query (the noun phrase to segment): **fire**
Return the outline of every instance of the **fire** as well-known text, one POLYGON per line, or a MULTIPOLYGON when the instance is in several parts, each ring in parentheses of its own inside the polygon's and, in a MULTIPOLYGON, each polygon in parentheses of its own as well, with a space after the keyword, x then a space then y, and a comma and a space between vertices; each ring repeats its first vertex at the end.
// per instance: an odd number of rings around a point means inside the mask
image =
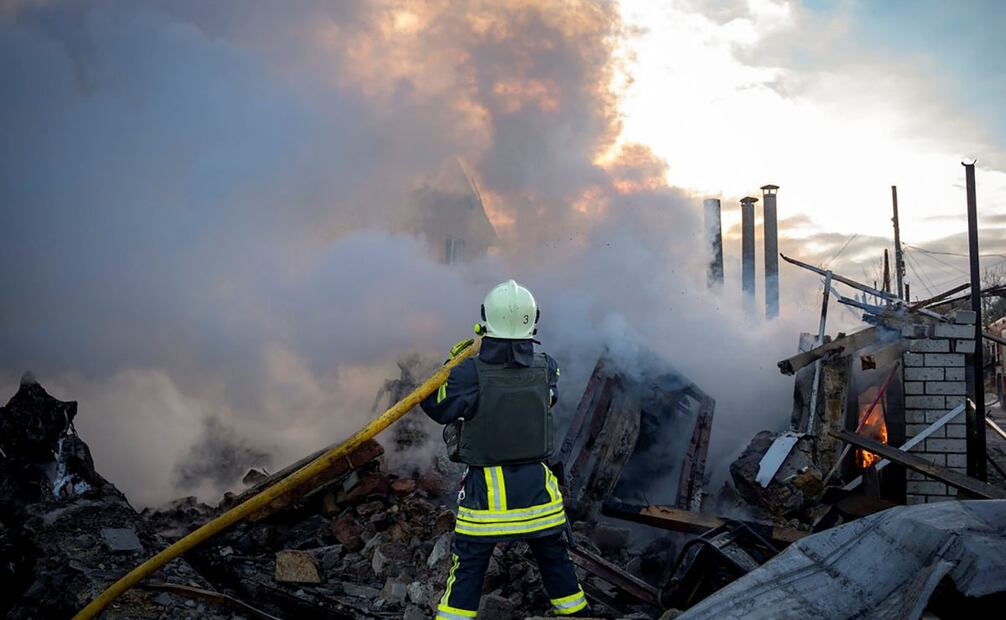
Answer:
MULTIPOLYGON (((888 444, 888 432, 885 419, 885 399, 877 400, 876 396, 877 392, 876 388, 872 388, 862 394, 859 409, 857 433, 885 444, 888 444), (866 400, 865 404, 862 400, 866 400)), ((878 455, 862 450, 856 450, 856 459, 858 466, 862 469, 866 469, 881 459, 878 455)))

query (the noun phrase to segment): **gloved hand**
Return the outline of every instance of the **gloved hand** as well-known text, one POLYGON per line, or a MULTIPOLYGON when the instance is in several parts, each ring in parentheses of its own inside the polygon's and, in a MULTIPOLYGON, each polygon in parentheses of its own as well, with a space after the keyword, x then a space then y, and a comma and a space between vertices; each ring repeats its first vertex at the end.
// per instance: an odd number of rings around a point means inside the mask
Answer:
POLYGON ((449 359, 453 359, 462 352, 474 343, 474 339, 463 339, 451 347, 449 354, 449 359))

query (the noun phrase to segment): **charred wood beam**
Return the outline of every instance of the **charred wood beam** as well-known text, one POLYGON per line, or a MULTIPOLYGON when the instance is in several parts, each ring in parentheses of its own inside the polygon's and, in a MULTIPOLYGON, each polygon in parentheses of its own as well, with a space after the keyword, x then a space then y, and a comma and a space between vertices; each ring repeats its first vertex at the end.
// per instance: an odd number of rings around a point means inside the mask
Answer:
POLYGON ((861 349, 875 343, 881 334, 877 327, 872 327, 855 333, 838 338, 808 351, 800 353, 777 363, 781 372, 786 375, 792 375, 802 368, 820 359, 839 357, 861 349))
MULTIPOLYGON (((832 273, 832 279, 870 294, 892 302, 900 302, 897 296, 892 294, 848 278, 836 273, 832 273)), ((817 267, 793 258, 780 254, 783 259, 794 265, 813 272, 823 276, 827 274, 826 270, 817 267)))
POLYGON ((364 609, 356 605, 316 592, 310 592, 310 601, 301 596, 303 592, 295 591, 291 592, 279 587, 257 581, 256 585, 258 595, 271 601, 278 607, 284 610, 288 609, 292 612, 290 616, 296 618, 334 620, 350 619, 355 620, 379 620, 398 616, 387 613, 375 613, 364 609))
POLYGON ((987 340, 1006 346, 1006 339, 996 336, 987 332, 982 332, 982 337, 987 340))
POLYGON ((1006 431, 1001 427, 991 418, 986 415, 985 420, 987 425, 995 431, 1002 439, 1006 440, 1006 431))
POLYGON ((1006 471, 992 458, 993 457, 986 452, 986 458, 988 462, 998 473, 1002 478, 1006 479, 1006 471))
POLYGON ((842 431, 832 435, 863 450, 869 451, 882 457, 978 497, 986 499, 1006 499, 1006 492, 974 478, 936 465, 929 461, 891 446, 880 443, 848 431, 842 431))
POLYGON ((860 309, 869 314, 879 316, 883 316, 889 313, 888 307, 879 306, 862 302, 853 298, 846 297, 838 294, 838 303, 860 309))
POLYGON ((140 585, 141 589, 167 592, 186 597, 205 600, 215 605, 224 606, 247 613, 252 616, 266 620, 282 620, 277 617, 256 608, 232 596, 223 593, 185 585, 162 582, 147 582, 140 585))
MULTIPOLYGON (((832 273, 832 279, 857 289, 885 300, 896 306, 907 307, 904 301, 900 299, 895 295, 867 285, 838 274, 832 273)), ((823 269, 781 254, 780 256, 789 263, 823 276, 828 272, 823 269)), ((920 307, 912 311, 941 320, 945 320, 943 316, 920 307)))
POLYGON ((604 372, 603 355, 597 362, 587 384, 558 454, 558 461, 566 466, 567 472, 569 471, 568 462, 573 451, 574 446, 579 440, 582 429, 593 409, 595 395, 602 386, 608 384, 604 372))
MULTIPOLYGON (((251 496, 285 478, 297 471, 329 450, 339 444, 332 444, 313 453, 289 465, 261 480, 241 493, 236 500, 240 500, 246 497, 251 496)), ((383 449, 371 439, 369 443, 366 442, 360 447, 367 446, 372 443, 378 447, 383 454, 383 449)))
MULTIPOLYGON (((815 346, 822 346, 825 342, 827 318, 831 289, 832 272, 830 270, 826 272, 822 297, 822 306, 820 315, 818 336, 816 340, 815 346)), ((806 430, 812 432, 814 427, 815 422, 821 377, 821 362, 819 359, 815 364, 814 374, 812 382, 810 404, 808 412, 806 430)))
MULTIPOLYGON (((637 506, 609 500, 602 506, 602 514, 612 517, 673 531, 695 534, 702 534, 710 530, 722 526, 731 520, 712 515, 664 506, 637 506)), ((788 544, 806 536, 811 533, 790 528, 780 527, 765 523, 743 521, 755 531, 766 533, 773 541, 788 544)))
POLYGON ((659 591, 653 586, 639 579, 604 559, 581 547, 570 547, 569 552, 573 562, 587 572, 612 585, 644 603, 660 608, 659 591))
POLYGON ((708 451, 714 407, 714 401, 706 397, 702 403, 690 442, 683 461, 679 481, 677 504, 692 509, 700 508, 701 503, 705 464, 708 451))
MULTIPOLYGON (((923 441, 938 430, 965 411, 965 405, 961 404, 950 411, 921 431, 898 448, 906 452, 923 441)), ((854 489, 862 483, 862 476, 859 476, 844 486, 843 490, 850 491, 854 489)), ((884 458, 883 459, 873 465, 873 469, 879 472, 892 462, 884 458)), ((830 479, 831 473, 829 475, 825 482, 830 479)))
POLYGON ((951 296, 962 291, 970 288, 970 283, 965 283, 946 291, 928 299, 920 301, 909 306, 909 311, 913 312, 942 301, 951 296))
POLYGON ((601 588, 596 586, 589 581, 583 581, 580 585, 587 599, 591 606, 592 615, 601 615, 601 617, 618 617, 622 615, 620 611, 625 607, 624 603, 620 605, 616 596, 612 596, 608 594, 601 588))
MULTIPOLYGON (((1006 286, 1002 285, 997 285, 986 289, 982 289, 980 293, 982 297, 1006 297, 1006 286)), ((950 305, 970 299, 970 293, 938 302, 932 305, 935 307, 950 305)), ((970 288, 970 284, 968 284, 968 288, 970 288)))
MULTIPOLYGON (((368 440, 361 444, 358 448, 326 470, 306 481, 302 485, 289 489, 266 506, 249 516, 252 521, 259 521, 290 506, 303 495, 350 473, 382 455, 383 447, 374 440, 368 440)), ((246 498, 256 494, 261 490, 285 478, 325 452, 330 448, 325 449, 297 462, 264 479, 238 496, 234 503, 239 503, 246 498)))

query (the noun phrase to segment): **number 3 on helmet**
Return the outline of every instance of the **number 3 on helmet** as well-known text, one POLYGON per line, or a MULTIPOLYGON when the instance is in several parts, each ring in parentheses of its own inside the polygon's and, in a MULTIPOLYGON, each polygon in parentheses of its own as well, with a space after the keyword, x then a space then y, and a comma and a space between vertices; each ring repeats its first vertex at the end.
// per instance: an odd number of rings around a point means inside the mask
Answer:
POLYGON ((529 339, 536 333, 535 326, 540 316, 540 312, 531 291, 511 279, 494 287, 487 295, 482 306, 482 318, 485 322, 486 335, 497 338, 518 340, 529 339), (534 322, 529 318, 534 315, 534 322))

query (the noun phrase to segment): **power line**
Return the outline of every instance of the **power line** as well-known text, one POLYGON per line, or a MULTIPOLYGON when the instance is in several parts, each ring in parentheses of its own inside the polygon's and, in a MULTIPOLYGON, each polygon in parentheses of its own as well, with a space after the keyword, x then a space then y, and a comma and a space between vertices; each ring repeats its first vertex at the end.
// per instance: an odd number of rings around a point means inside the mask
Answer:
MULTIPOLYGON (((951 284, 955 284, 960 283, 960 280, 955 276, 949 279, 939 281, 934 284, 934 288, 943 289, 951 284)), ((1006 259, 1000 261, 999 260, 986 268, 991 269, 1002 264, 1006 263, 1006 259)))
MULTIPOLYGON (((944 266, 957 271, 965 275, 969 275, 968 272, 945 261, 936 257, 936 256, 924 251, 921 251, 922 255, 944 266)), ((913 246, 913 250, 915 249, 913 246)))
POLYGON ((906 258, 906 262, 918 281, 925 287, 930 296, 934 296, 936 295, 920 274, 915 265, 915 259, 909 253, 903 253, 904 257, 906 258))
MULTIPOLYGON (((903 242, 902 241, 902 246, 906 246, 927 254, 931 254, 953 256, 957 257, 970 258, 968 254, 931 250, 903 242)), ((979 254, 980 257, 997 257, 1006 259, 1006 255, 1000 254, 990 253, 988 254, 979 254)))
POLYGON ((829 265, 835 261, 845 250, 853 240, 857 237, 859 233, 853 233, 846 241, 842 247, 838 251, 838 252, 825 263, 824 268, 827 269, 829 265))

